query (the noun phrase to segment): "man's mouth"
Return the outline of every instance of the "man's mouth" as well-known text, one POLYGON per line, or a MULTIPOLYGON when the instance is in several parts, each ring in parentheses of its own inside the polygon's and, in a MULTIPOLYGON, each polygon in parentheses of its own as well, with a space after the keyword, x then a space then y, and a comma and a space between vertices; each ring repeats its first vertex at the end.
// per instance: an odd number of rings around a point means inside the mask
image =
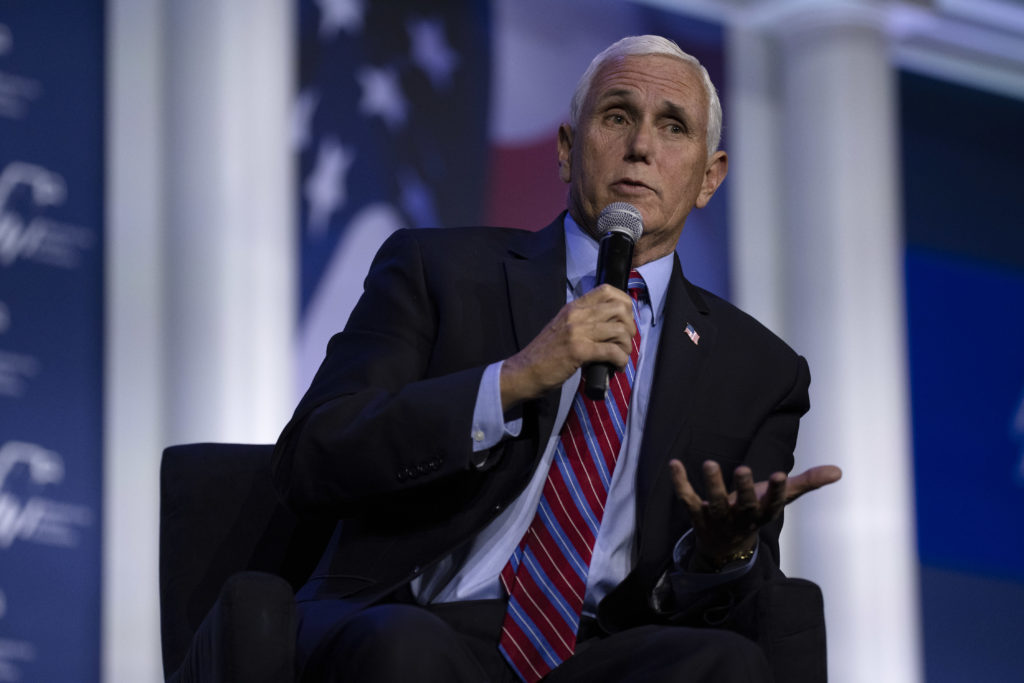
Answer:
POLYGON ((616 181, 614 185, 616 188, 627 193, 631 193, 654 192, 653 188, 641 181, 630 178, 623 178, 616 181))

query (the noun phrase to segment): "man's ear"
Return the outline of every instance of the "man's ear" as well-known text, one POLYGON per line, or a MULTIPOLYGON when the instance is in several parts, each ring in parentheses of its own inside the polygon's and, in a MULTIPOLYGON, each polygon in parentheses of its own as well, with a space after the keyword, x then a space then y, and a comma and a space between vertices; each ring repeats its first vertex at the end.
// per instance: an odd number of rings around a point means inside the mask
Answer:
POLYGON ((573 137, 573 130, 566 122, 560 125, 558 132, 558 155, 559 177, 564 183, 569 183, 571 179, 571 165, 573 137))
POLYGON ((703 208, 707 205, 727 174, 728 166, 728 159, 727 154, 723 151, 719 150, 714 153, 709 160, 706 167, 702 186, 695 205, 698 208, 703 208))

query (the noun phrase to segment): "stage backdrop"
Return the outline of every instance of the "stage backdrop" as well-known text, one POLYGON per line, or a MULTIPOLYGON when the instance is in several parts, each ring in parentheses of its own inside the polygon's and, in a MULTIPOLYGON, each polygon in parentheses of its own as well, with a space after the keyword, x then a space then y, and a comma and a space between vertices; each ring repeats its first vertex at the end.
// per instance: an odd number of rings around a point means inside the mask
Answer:
POLYGON ((103 78, 103 0, 5 2, 0 9, 0 681, 94 681, 99 679, 102 316, 103 78))
MULTIPOLYGON (((544 227, 565 207, 566 186, 557 179, 556 136, 559 124, 568 119, 568 102, 578 79, 593 56, 616 39, 632 33, 656 32, 673 38, 705 63, 722 92, 722 28, 667 13, 613 1, 482 0, 397 2, 390 0, 327 3, 299 0, 299 89, 295 112, 295 141, 299 162, 301 293, 296 392, 304 391, 323 357, 329 336, 342 328, 359 295, 372 255, 388 235, 403 227, 425 228, 485 224, 537 229, 544 227)), ((707 209, 692 213, 679 250, 690 279, 718 293, 727 294, 726 185, 707 209)))
POLYGON ((1022 178, 1024 102, 916 75, 901 75, 902 127, 907 249, 906 267, 918 539, 921 564, 921 595, 926 674, 929 683, 1021 680, 1024 658, 1021 646, 1021 615, 1024 611, 1024 434, 1024 196, 1022 178))

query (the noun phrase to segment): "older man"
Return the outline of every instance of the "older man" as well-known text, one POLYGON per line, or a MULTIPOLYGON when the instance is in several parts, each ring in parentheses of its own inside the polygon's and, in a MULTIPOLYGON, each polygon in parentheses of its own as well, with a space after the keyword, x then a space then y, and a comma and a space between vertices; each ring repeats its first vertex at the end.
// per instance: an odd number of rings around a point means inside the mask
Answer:
POLYGON ((779 515, 786 502, 840 477, 835 467, 816 468, 788 479, 800 416, 808 409, 806 362, 754 320, 684 278, 674 250, 690 210, 707 205, 727 173, 727 154, 717 150, 722 114, 714 88, 700 63, 663 37, 624 38, 597 56, 581 79, 558 139, 559 176, 569 185, 569 210, 540 232, 479 228, 399 232, 384 245, 372 264, 363 296, 344 330, 333 338, 322 366, 277 445, 274 471, 280 491, 297 511, 341 519, 320 566, 299 594, 299 656, 303 680, 417 681, 768 680, 765 658, 753 642, 728 630, 697 627, 710 605, 726 611, 778 576, 779 515), (628 202, 642 215, 643 231, 634 251, 629 293, 595 282, 597 216, 614 202, 628 202), (586 397, 580 368, 595 362, 618 367, 604 401, 586 397))

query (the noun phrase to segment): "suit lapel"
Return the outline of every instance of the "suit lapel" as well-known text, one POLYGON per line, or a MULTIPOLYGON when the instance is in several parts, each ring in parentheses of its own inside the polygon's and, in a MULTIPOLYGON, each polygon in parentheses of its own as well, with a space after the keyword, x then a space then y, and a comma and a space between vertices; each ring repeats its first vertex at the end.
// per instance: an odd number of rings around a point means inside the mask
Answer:
POLYGON ((655 525, 668 523, 667 510, 652 510, 651 501, 664 498, 665 488, 672 496, 668 463, 674 457, 681 457, 687 443, 695 402, 700 399, 693 390, 699 376, 705 369, 707 359, 714 350, 717 329, 711 319, 708 308, 698 290, 685 280, 677 256, 665 305, 665 311, 637 475, 637 521, 643 543, 646 522, 655 525), (688 324, 700 335, 697 344, 687 332, 688 324))
MULTIPOLYGON (((563 213, 552 224, 535 233, 517 233, 518 240, 511 245, 504 263, 507 291, 517 350, 522 350, 558 312, 565 302, 566 280, 566 263, 563 213)), ((549 392, 536 403, 540 443, 542 448, 552 430, 557 411, 559 393, 557 389, 549 392)))
POLYGON ((510 303, 517 348, 523 349, 554 316, 565 302, 566 272, 564 230, 561 217, 549 226, 535 233, 521 233, 518 242, 509 248, 509 254, 504 263, 508 298, 510 303))

